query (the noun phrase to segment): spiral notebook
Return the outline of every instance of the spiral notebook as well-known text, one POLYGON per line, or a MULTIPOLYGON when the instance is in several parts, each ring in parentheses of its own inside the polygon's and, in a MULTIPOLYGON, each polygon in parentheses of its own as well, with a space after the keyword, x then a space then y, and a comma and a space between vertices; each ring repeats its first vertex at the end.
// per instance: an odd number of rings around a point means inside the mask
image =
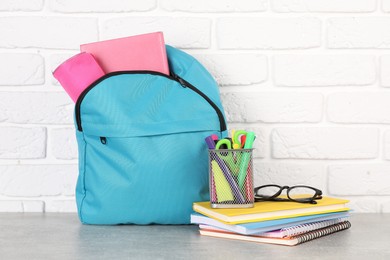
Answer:
POLYGON ((272 244, 291 246, 294 246, 312 240, 334 233, 340 231, 347 229, 351 227, 351 223, 348 221, 344 221, 339 223, 323 228, 318 229, 304 233, 294 236, 287 237, 281 238, 267 237, 256 235, 242 235, 234 233, 223 231, 200 230, 200 234, 206 236, 231 239, 253 242, 272 244))
MULTIPOLYGON (((347 221, 349 219, 346 217, 344 218, 338 218, 320 221, 317 221, 309 223, 305 223, 297 225, 294 225, 287 227, 271 231, 253 234, 251 235, 256 235, 264 237, 281 238, 295 236, 304 233, 323 228, 343 222, 347 221)), ((216 231, 226 231, 226 230, 219 228, 202 224, 198 227, 203 230, 216 231)))
POLYGON ((345 218, 349 217, 349 211, 344 211, 346 212, 341 212, 322 214, 313 215, 281 219, 239 224, 232 225, 226 224, 216 220, 200 214, 196 213, 191 214, 191 224, 205 225, 205 226, 218 228, 227 231, 242 234, 244 235, 257 234, 279 229, 286 228, 303 224, 321 221, 332 219, 341 218, 345 218))

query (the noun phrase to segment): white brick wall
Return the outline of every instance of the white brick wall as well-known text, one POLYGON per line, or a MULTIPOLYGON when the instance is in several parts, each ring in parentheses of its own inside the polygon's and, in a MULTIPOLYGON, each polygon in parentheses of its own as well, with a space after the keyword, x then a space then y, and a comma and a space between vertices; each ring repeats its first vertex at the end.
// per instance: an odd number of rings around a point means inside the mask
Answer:
POLYGON ((165 36, 166 43, 183 49, 198 58, 214 76, 220 85, 221 94, 230 128, 252 129, 257 133, 255 157, 255 184, 275 183, 283 185, 306 184, 320 188, 327 194, 350 199, 352 208, 357 212, 390 212, 390 0, 248 0, 244 1, 224 0, 148 0, 142 1, 104 0, 1 0, 0 6, 0 212, 75 212, 74 192, 77 175, 77 146, 74 135, 73 116, 74 104, 51 74, 61 62, 78 52, 79 45, 88 42, 161 30, 165 36))
POLYGON ((216 29, 217 33, 216 38, 218 45, 221 49, 301 49, 319 47, 321 39, 321 22, 319 19, 310 17, 286 18, 264 18, 239 16, 241 17, 222 17, 217 20, 216 29))
POLYGON ((306 86, 310 87, 317 86, 343 86, 366 85, 374 84, 376 78, 375 67, 375 61, 374 56, 368 55, 363 55, 323 54, 319 55, 305 54, 301 55, 291 54, 286 55, 276 55, 274 58, 274 77, 276 86, 292 86, 297 87, 306 86))

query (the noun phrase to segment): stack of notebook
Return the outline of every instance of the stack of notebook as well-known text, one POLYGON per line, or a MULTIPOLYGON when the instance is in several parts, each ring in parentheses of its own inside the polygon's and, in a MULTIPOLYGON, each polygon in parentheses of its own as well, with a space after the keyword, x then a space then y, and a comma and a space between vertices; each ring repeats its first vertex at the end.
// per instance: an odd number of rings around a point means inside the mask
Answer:
POLYGON ((274 202, 270 201, 256 202, 254 208, 232 209, 212 209, 209 202, 198 202, 194 203, 193 208, 195 212, 191 216, 191 223, 199 225, 201 235, 215 237, 255 242, 294 246, 311 240, 343 230, 347 229, 352 225, 349 221, 349 208, 345 207, 348 200, 328 197, 324 197, 320 200, 317 200, 317 204, 311 204, 291 202, 274 202))

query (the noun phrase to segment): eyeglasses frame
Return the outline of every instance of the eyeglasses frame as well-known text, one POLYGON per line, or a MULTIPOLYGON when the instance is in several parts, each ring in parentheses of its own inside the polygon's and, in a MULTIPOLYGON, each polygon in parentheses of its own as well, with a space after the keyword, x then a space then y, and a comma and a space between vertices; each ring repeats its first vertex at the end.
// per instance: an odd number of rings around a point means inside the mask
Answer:
POLYGON ((322 199, 322 191, 316 188, 309 186, 304 185, 286 186, 282 186, 274 184, 267 184, 269 185, 264 185, 254 188, 254 193, 255 201, 292 201, 300 203, 304 203, 317 204, 316 200, 322 199), (289 194, 291 190, 295 189, 296 188, 306 188, 311 189, 315 191, 315 194, 310 198, 295 199, 291 198, 289 194), (259 190, 267 187, 278 187, 280 190, 273 195, 268 197, 265 197, 257 195, 258 190, 259 190), (286 189, 288 190, 286 191, 288 199, 282 198, 276 198, 286 189))

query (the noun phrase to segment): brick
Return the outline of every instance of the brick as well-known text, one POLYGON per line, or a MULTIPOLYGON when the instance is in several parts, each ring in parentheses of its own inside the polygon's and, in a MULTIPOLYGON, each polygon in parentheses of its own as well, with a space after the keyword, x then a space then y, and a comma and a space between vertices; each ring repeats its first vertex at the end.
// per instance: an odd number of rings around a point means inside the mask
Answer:
POLYGON ((328 100, 327 111, 330 122, 343 123, 390 123, 390 114, 385 111, 390 111, 390 93, 382 92, 357 92, 353 93, 349 92, 343 93, 336 93, 328 95, 328 100))
POLYGON ((38 127, 31 128, 27 127, 12 127, 2 126, 0 129, 0 159, 34 159, 45 158, 46 152, 46 129, 38 127))
POLYGON ((381 85, 385 87, 390 87, 390 55, 385 55, 381 57, 380 64, 380 77, 381 85))
POLYGON ((323 99, 321 94, 313 93, 276 92, 233 92, 231 93, 223 93, 222 98, 227 118, 229 122, 265 122, 269 123, 292 122, 318 122, 322 119, 323 99))
POLYGON ((9 53, 0 53, 0 71, 2 72, 0 75, 0 86, 30 85, 39 85, 45 83, 44 66, 44 60, 41 55, 33 54, 9 53))
POLYGON ((383 163, 374 163, 370 164, 350 164, 330 165, 328 175, 329 191, 335 195, 390 195, 390 186, 387 184, 390 183, 390 165, 383 163))
POLYGON ((161 0, 160 3, 160 7, 165 10, 170 11, 200 12, 246 12, 265 11, 267 8, 267 0, 246 0, 244 4, 241 2, 234 0, 216 0, 212 1, 204 0, 191 0, 187 1, 175 0, 161 0))
POLYGON ((390 160, 390 130, 387 130, 384 135, 384 156, 386 160, 390 160))
POLYGON ((122 17, 120 18, 116 18, 110 19, 102 23, 101 34, 103 39, 109 39, 134 35, 141 34, 148 32, 159 31, 163 31, 165 42, 170 45, 181 48, 210 48, 211 23, 210 19, 205 18, 177 17, 122 17))
POLYGON ((274 158, 317 159, 348 159, 377 158, 379 143, 378 145, 379 136, 378 129, 374 128, 321 127, 279 127, 274 129, 271 139, 272 143, 272 154, 274 158))
POLYGON ((47 201, 45 205, 45 212, 67 213, 69 213, 77 212, 77 207, 75 199, 71 200, 57 200, 47 201))
POLYGON ((240 129, 244 129, 247 131, 251 131, 255 133, 255 140, 253 144, 254 151, 253 152, 253 158, 264 158, 267 156, 269 149, 269 131, 267 128, 261 127, 250 127, 247 125, 235 124, 237 125, 229 124, 230 128, 228 130, 230 134, 233 129, 237 130, 240 129))
POLYGON ((359 198, 353 197, 347 205, 348 208, 352 209, 354 213, 379 213, 381 209, 380 208, 380 204, 377 199, 363 198, 359 198))
POLYGON ((50 9, 57 12, 70 13, 76 13, 80 12, 82 13, 105 12, 120 12, 143 11, 148 11, 153 9, 157 7, 156 0, 147 0, 132 2, 130 5, 129 2, 125 0, 112 0, 108 1, 102 0, 85 0, 81 1, 77 0, 53 0, 49 2, 50 4, 50 9))
POLYGON ((220 85, 247 85, 264 82, 267 78, 268 71, 267 58, 266 56, 257 54, 212 54, 208 55, 194 55, 210 72, 216 79, 220 85))
POLYGON ((24 212, 44 212, 45 206, 44 202, 42 201, 34 201, 28 200, 30 201, 22 201, 23 207, 24 212))
POLYGON ((274 57, 274 75, 275 83, 279 86, 334 86, 357 85, 369 85, 374 83, 376 78, 375 63, 375 57, 368 55, 301 55, 287 54, 274 57))
POLYGON ((320 189, 325 192, 324 184, 326 183, 326 168, 322 164, 308 163, 291 163, 271 162, 255 161, 255 172, 254 176, 255 186, 259 186, 269 184, 274 184, 292 186, 300 184, 301 185, 306 185, 314 187, 320 189))
POLYGON ((75 129, 73 128, 62 128, 58 129, 53 129, 51 132, 51 149, 54 156, 57 159, 69 160, 78 158, 77 145, 75 134, 75 129))
POLYGON ((246 127, 236 128, 239 129, 244 129, 248 131, 251 131, 255 133, 255 140, 253 144, 254 151, 253 152, 253 158, 264 158, 267 156, 269 149, 269 131, 268 131, 264 128, 257 127, 253 127, 245 126, 246 127))
POLYGON ((0 212, 23 212, 23 205, 22 201, 8 200, 0 200, 0 212))
POLYGON ((287 13, 285 12, 299 12, 297 13, 306 12, 371 12, 375 11, 376 7, 376 0, 318 0, 314 1, 310 0, 272 0, 272 11, 287 13))
POLYGON ((387 29, 390 27, 390 17, 344 17, 340 18, 332 18, 328 20, 328 47, 331 48, 372 48, 379 49, 390 48, 390 30, 387 29))
POLYGON ((217 20, 217 26, 216 30, 218 46, 222 49, 301 49, 319 47, 321 44, 321 21, 316 18, 271 18, 245 17, 225 17, 217 20))
POLYGON ((42 201, 28 200, 29 201, 11 200, 0 200, 0 212, 18 212, 16 213, 31 212, 38 213, 44 212, 44 202, 42 201))
POLYGON ((97 18, 60 17, 46 16, 47 17, 32 16, 28 17, 24 16, 16 16, 14 17, 0 17, 0 35, 3 35, 0 39, 0 47, 7 48, 27 48, 31 47, 55 49, 79 49, 79 45, 82 43, 97 41, 98 32, 97 31, 97 18))
POLYGON ((0 92, 0 122, 5 122, 23 124, 27 124, 31 123, 36 124, 73 124, 74 103, 65 92, 61 93, 51 92, 0 92))
POLYGON ((65 195, 74 195, 78 169, 77 165, 0 165, 0 194, 7 196, 24 197, 54 196, 65 195))
POLYGON ((388 200, 382 203, 381 212, 384 213, 390 213, 390 200, 388 200))
POLYGON ((382 0, 382 10, 385 12, 390 12, 390 0, 382 0))
POLYGON ((31 0, 27 1, 23 0, 1 0, 0 5, 0 11, 11 11, 9 12, 16 11, 38 11, 42 9, 43 7, 44 1, 42 0, 31 0))

